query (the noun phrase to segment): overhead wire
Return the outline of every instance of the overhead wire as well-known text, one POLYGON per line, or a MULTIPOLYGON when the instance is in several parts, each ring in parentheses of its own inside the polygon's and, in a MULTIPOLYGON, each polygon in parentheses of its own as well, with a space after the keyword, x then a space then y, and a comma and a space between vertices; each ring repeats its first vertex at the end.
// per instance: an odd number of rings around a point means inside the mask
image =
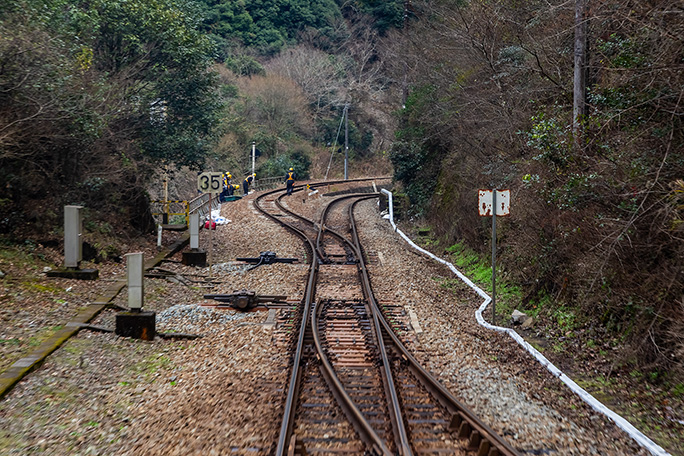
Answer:
POLYGON ((329 163, 325 174, 324 181, 327 180, 329 171, 332 163, 332 161, 337 143, 345 116, 346 112, 346 104, 343 112, 339 127, 338 126, 337 134, 333 143, 329 163))

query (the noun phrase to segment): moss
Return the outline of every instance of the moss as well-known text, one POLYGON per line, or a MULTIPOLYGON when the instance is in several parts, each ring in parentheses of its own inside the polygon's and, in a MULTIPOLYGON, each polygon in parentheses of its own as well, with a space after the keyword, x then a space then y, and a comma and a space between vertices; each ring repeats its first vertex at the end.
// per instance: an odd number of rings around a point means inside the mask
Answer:
POLYGON ((61 292, 64 290, 49 283, 45 284, 46 283, 40 283, 33 281, 25 281, 21 283, 24 287, 30 291, 35 291, 45 293, 56 293, 61 292))
MULTIPOLYGON (((466 246, 464 242, 459 242, 445 249, 451 256, 452 263, 465 275, 484 290, 491 295, 492 291, 492 277, 491 258, 480 255, 466 246)), ((513 310, 517 307, 521 300, 521 291, 519 287, 506 279, 500 268, 497 268, 496 285, 496 296, 497 316, 506 320, 513 310)))
POLYGON ((16 453, 21 454, 17 451, 26 449, 26 445, 19 437, 19 436, 8 431, 0 428, 0 453, 5 454, 12 454, 12 452, 18 452, 16 453))

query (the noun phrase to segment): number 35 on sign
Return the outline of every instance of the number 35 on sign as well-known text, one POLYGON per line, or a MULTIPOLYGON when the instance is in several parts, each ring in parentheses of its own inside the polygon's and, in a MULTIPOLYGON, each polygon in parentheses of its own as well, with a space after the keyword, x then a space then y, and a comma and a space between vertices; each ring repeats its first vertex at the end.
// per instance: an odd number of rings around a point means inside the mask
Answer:
POLYGON ((506 216, 510 215, 510 190, 484 190, 480 189, 478 192, 479 199, 478 203, 479 213, 480 216, 492 216, 493 197, 493 193, 496 192, 496 216, 506 216))
POLYGON ((220 193, 222 190, 222 172, 204 172, 198 176, 198 191, 205 193, 220 193))

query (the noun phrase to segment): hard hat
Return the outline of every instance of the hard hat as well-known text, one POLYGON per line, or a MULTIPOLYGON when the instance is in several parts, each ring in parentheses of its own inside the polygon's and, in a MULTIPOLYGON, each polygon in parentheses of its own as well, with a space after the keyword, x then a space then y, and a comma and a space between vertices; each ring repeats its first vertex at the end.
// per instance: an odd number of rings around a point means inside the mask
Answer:
POLYGON ((292 166, 290 169, 289 167, 289 171, 293 171, 293 170, 292 166))
POLYGON ((235 186, 236 189, 239 189, 240 187, 239 183, 238 185, 237 183, 235 186))

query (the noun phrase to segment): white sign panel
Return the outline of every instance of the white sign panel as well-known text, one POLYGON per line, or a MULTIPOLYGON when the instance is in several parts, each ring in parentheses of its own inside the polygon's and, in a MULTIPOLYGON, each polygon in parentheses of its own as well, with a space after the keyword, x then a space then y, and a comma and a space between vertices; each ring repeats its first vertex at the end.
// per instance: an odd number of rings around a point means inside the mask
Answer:
MULTIPOLYGON (((479 196, 478 202, 479 216, 492 216, 493 190, 483 190, 481 189, 477 191, 479 196)), ((496 216, 506 216, 510 215, 510 190, 496 190, 496 216)))
POLYGON ((198 176, 198 190, 203 193, 221 193, 223 188, 222 181, 222 172, 205 172, 198 176))

